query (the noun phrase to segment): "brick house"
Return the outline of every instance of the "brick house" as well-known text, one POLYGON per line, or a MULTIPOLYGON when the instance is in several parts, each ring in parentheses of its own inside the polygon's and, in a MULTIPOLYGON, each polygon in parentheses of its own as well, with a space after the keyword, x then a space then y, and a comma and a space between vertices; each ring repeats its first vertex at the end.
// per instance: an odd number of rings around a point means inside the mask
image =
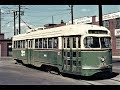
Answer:
POLYGON ((8 57, 12 56, 12 39, 4 39, 4 34, 2 33, 0 33, 0 57, 8 57))

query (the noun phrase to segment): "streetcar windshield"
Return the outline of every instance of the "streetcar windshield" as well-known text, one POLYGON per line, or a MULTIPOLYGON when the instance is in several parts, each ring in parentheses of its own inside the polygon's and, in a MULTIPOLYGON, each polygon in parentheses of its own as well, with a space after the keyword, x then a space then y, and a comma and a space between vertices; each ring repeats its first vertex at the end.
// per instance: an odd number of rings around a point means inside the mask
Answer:
POLYGON ((110 48, 111 47, 111 41, 110 41, 110 37, 93 37, 93 36, 88 36, 88 37, 85 37, 85 39, 84 39, 84 46, 85 46, 85 48, 100 48, 100 46, 101 46, 101 48, 110 48), (101 45, 100 45, 101 44, 101 45))
POLYGON ((99 37, 95 37, 89 36, 90 37, 86 37, 84 40, 84 44, 85 48, 100 48, 99 37))
POLYGON ((111 44, 110 37, 101 37, 100 40, 101 44, 101 48, 110 48, 111 46, 111 44))

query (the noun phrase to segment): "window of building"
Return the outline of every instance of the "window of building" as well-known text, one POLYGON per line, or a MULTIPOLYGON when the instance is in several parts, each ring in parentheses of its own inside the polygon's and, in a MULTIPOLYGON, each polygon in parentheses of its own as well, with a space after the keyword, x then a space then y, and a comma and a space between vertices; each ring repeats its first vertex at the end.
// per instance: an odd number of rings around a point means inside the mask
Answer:
POLYGON ((109 22, 110 21, 106 20, 104 21, 103 22, 103 26, 107 28, 109 28, 109 22))
POLYGON ((117 37, 116 40, 116 49, 120 49, 120 37, 117 37))
POLYGON ((115 29, 120 29, 120 18, 116 18, 116 25, 115 29))

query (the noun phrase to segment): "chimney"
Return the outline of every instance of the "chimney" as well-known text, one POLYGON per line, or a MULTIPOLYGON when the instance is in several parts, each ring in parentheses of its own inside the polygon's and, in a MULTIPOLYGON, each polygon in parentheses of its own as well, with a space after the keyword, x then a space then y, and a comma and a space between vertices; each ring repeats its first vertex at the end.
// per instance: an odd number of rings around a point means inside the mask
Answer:
POLYGON ((96 25, 96 16, 92 16, 92 24, 95 25, 96 25))

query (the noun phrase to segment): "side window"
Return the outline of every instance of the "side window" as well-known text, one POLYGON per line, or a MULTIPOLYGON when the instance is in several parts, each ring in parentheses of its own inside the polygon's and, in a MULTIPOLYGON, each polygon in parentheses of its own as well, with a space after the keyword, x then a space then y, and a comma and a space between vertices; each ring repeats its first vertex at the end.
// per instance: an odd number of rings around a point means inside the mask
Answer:
POLYGON ((40 38, 39 41, 39 48, 42 48, 42 38, 40 38))
POLYGON ((20 41, 18 41, 18 48, 20 48, 20 41))
POLYGON ((20 44, 20 48, 23 48, 23 41, 21 39, 20 44))
POLYGON ((65 42, 66 39, 64 37, 64 48, 66 48, 66 40, 65 42))
POLYGON ((70 38, 68 36, 67 41, 67 48, 70 48, 70 38))
POLYGON ((18 48, 18 41, 16 41, 16 48, 18 48))
POLYGON ((38 39, 35 39, 35 48, 38 48, 38 39))
POLYGON ((73 37, 73 48, 76 48, 76 37, 73 37))
POLYGON ((25 40, 23 40, 23 48, 25 48, 25 40))
POLYGON ((32 49, 33 45, 33 40, 31 40, 31 45, 30 45, 32 49))
POLYGON ((28 44, 28 45, 30 49, 30 40, 28 44))
POLYGON ((44 38, 43 41, 43 48, 47 48, 47 38, 44 38))
POLYGON ((58 38, 54 38, 53 43, 53 48, 58 48, 58 38))
POLYGON ((52 48, 52 38, 48 38, 48 48, 52 48))
POLYGON ((81 37, 79 35, 78 40, 78 48, 81 48, 81 37))
POLYGON ((14 41, 14 42, 14 48, 17 48, 15 47, 16 41, 14 41))

